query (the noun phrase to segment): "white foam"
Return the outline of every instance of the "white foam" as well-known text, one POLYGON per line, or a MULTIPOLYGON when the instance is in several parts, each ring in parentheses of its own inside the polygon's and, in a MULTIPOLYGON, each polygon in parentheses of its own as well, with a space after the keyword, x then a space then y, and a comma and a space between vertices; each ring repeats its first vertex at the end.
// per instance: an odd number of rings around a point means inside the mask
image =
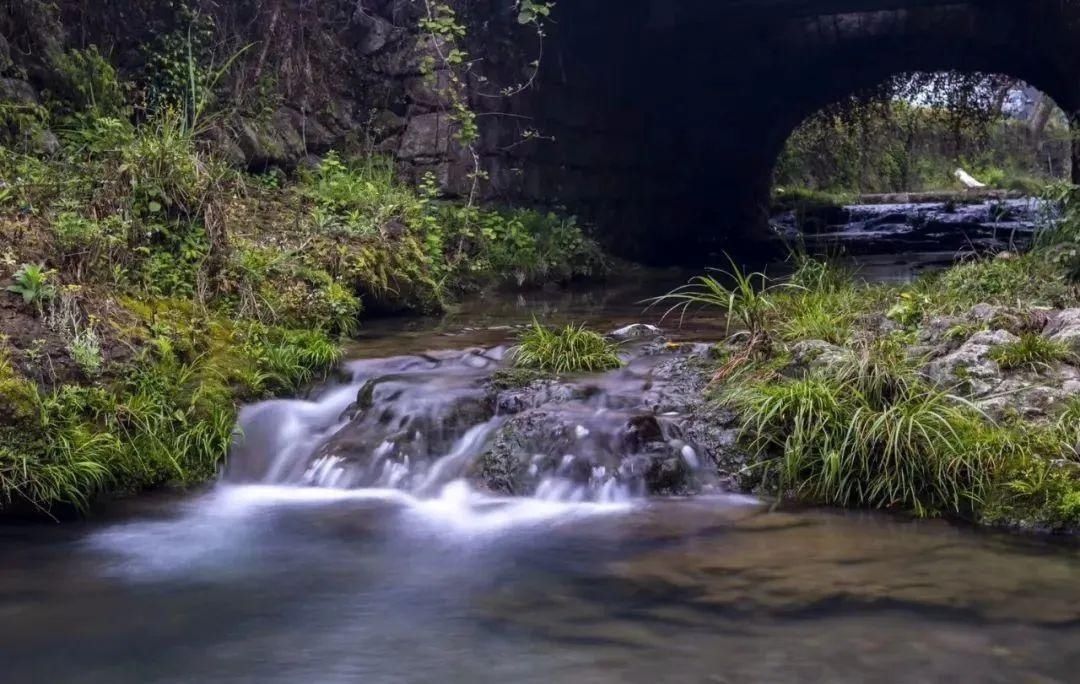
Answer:
POLYGON ((450 536, 465 538, 492 537, 521 528, 560 523, 592 516, 630 512, 634 505, 627 500, 598 503, 575 501, 574 490, 565 491, 560 499, 495 497, 477 492, 462 480, 446 485, 436 496, 423 499, 401 490, 389 488, 343 489, 320 487, 222 484, 206 495, 186 502, 177 517, 165 520, 140 521, 112 526, 88 538, 88 545, 113 557, 115 570, 127 576, 154 578, 163 575, 184 575, 203 572, 228 572, 239 558, 256 551, 258 543, 274 536, 273 526, 267 524, 266 514, 271 511, 288 513, 303 508, 338 507, 351 502, 373 502, 386 506, 405 523, 406 534, 450 536))

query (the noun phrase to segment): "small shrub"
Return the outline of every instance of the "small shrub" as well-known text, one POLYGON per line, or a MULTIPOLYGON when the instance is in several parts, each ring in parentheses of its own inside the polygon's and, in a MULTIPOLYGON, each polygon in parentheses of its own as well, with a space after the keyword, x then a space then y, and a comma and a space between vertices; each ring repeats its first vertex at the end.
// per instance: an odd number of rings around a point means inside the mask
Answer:
POLYGON ((86 249, 102 238, 103 232, 98 222, 70 212, 63 212, 56 217, 52 224, 52 228, 58 247, 66 252, 74 252, 86 249))
POLYGON ((1072 358, 1072 353, 1067 345, 1046 338, 1036 333, 1025 333, 1017 341, 998 346, 991 350, 990 357, 999 364, 1001 368, 1007 370, 1025 367, 1034 370, 1047 369, 1058 363, 1067 361, 1072 358))
POLYGON ((522 334, 511 354, 516 367, 555 373, 599 372, 622 367, 622 362, 617 353, 617 346, 598 333, 588 330, 583 326, 568 325, 561 330, 554 330, 544 327, 534 320, 533 324, 522 334))
POLYGON ((909 291, 899 294, 897 302, 887 311, 887 317, 905 327, 913 327, 922 321, 925 312, 931 303, 930 297, 909 291))
POLYGON ((373 157, 360 162, 346 163, 336 152, 330 152, 314 170, 305 174, 302 179, 301 192, 315 202, 312 216, 316 229, 326 231, 339 231, 359 236, 376 236, 393 221, 400 221, 408 225, 420 215, 421 206, 419 198, 411 188, 396 179, 392 161, 373 157))
POLYGON ((117 116, 123 114, 128 110, 124 88, 120 83, 116 70, 95 45, 88 48, 54 55, 53 65, 64 90, 63 94, 75 111, 88 111, 97 116, 117 116))
POLYGON ((14 284, 7 287, 8 291, 22 296, 25 303, 33 305, 41 311, 43 304, 53 298, 56 292, 55 287, 48 282, 53 272, 46 269, 43 265, 31 264, 23 264, 14 276, 14 284))
POLYGON ((67 349, 72 358, 82 371, 91 379, 101 374, 104 362, 103 355, 99 338, 92 328, 86 328, 77 332, 68 344, 67 349))
POLYGON ((133 142, 123 150, 123 171, 132 190, 136 211, 151 217, 170 212, 189 217, 195 215, 202 209, 216 170, 198 150, 193 129, 187 124, 185 115, 175 110, 167 109, 155 119, 138 130, 133 142))

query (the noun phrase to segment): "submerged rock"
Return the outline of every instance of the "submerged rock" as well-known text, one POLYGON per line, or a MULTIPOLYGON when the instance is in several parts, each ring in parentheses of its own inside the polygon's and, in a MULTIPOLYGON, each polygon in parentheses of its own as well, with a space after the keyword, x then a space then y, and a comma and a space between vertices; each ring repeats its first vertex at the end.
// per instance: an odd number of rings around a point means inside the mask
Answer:
POLYGON ((657 350, 648 345, 638 348, 625 369, 571 384, 557 379, 539 379, 523 387, 495 388, 493 402, 509 419, 495 431, 492 443, 477 461, 470 477, 487 490, 505 494, 547 496, 555 495, 595 499, 629 495, 682 495, 734 481, 734 473, 746 463, 745 457, 736 457, 735 437, 729 429, 734 416, 712 411, 703 396, 711 372, 702 359, 709 349, 686 345, 657 350), (731 470, 717 473, 718 463, 731 470))

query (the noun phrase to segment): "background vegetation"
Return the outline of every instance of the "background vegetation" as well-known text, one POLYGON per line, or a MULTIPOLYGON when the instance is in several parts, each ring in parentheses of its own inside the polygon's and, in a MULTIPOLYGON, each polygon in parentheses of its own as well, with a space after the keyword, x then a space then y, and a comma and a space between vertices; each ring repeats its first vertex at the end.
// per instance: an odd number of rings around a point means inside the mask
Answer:
POLYGON ((880 91, 863 93, 829 107, 802 124, 789 139, 776 167, 775 182, 779 194, 809 190, 843 196, 864 194, 963 189, 952 173, 959 166, 990 187, 1034 193, 1049 182, 1067 179, 1070 172, 1070 135, 1066 118, 1052 101, 1038 98, 1024 120, 1003 113, 1005 97, 1023 84, 1002 77, 981 75, 923 74, 904 76, 884 85, 880 91))

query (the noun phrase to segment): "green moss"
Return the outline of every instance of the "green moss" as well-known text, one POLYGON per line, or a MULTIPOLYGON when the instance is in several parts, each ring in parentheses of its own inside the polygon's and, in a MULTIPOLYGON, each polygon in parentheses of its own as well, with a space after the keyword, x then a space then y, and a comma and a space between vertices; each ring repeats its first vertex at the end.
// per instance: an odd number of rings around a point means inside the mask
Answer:
POLYGON ((490 381, 491 387, 496 390, 507 390, 524 388, 537 381, 553 378, 551 374, 544 371, 532 368, 513 368, 500 369, 493 374, 490 381))
POLYGON ((28 505, 46 514, 61 506, 87 507, 100 492, 133 492, 162 485, 185 486, 205 481, 217 472, 231 441, 236 412, 242 403, 286 391, 291 392, 323 376, 339 359, 340 349, 321 333, 269 327, 252 321, 235 322, 221 317, 203 315, 186 300, 154 300, 131 303, 130 312, 137 322, 127 330, 128 342, 141 348, 136 358, 112 374, 112 379, 97 386, 62 385, 43 393, 27 381, 16 378, 8 367, 0 381, 9 410, 0 431, 7 435, 0 453, 0 508, 7 504, 28 505))

